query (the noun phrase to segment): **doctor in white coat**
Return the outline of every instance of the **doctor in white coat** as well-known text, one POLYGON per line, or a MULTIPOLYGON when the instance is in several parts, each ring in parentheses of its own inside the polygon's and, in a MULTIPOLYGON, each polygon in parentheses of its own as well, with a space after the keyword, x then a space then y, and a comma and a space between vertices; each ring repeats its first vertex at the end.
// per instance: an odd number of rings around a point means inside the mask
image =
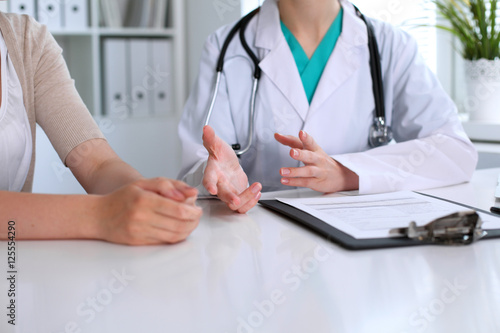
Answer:
POLYGON ((266 0, 245 31, 246 40, 260 61, 259 66, 262 72, 257 94, 254 132, 248 133, 249 113, 252 89, 253 64, 237 37, 230 43, 226 56, 219 92, 209 126, 204 127, 216 75, 216 64, 223 43, 233 25, 222 27, 209 37, 204 47, 197 81, 187 102, 179 127, 183 150, 182 169, 178 177, 194 186, 203 185, 208 192, 219 197, 233 210, 244 213, 257 203, 261 191, 279 190, 294 187, 306 187, 326 193, 347 190, 357 190, 363 194, 402 190, 414 190, 451 185, 469 180, 477 164, 477 153, 461 126, 453 103, 419 54, 415 40, 407 34, 386 23, 368 18, 373 26, 380 54, 387 124, 392 127, 394 139, 390 144, 372 149, 369 144, 369 132, 375 116, 375 105, 370 71, 367 26, 357 15, 352 4, 345 0, 266 0), (294 54, 284 34, 284 26, 291 32, 310 60, 330 28, 342 14, 341 33, 327 61, 311 100, 307 96, 294 54), (253 135, 253 144, 248 152, 238 158, 229 145, 246 142, 248 135, 253 135))

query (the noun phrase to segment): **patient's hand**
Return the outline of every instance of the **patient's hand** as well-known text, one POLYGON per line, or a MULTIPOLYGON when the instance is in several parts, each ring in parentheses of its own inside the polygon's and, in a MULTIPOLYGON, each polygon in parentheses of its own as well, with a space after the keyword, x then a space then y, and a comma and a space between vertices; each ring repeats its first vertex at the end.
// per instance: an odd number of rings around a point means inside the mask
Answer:
POLYGON ((161 178, 139 180, 101 197, 97 210, 98 215, 97 238, 116 243, 132 245, 141 245, 171 243, 176 243, 185 239, 196 227, 202 214, 201 208, 195 205, 197 190, 179 181, 161 178))

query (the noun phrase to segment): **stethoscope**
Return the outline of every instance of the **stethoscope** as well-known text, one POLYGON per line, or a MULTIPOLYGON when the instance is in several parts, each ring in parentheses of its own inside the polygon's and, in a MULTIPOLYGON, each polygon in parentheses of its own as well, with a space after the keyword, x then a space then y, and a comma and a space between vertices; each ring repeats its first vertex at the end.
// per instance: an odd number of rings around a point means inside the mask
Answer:
MULTIPOLYGON (((251 19, 259 12, 260 8, 258 8, 248 14, 235 24, 224 41, 217 63, 216 72, 216 81, 213 92, 210 105, 206 116, 205 125, 209 124, 218 94, 224 63, 224 59, 229 45, 238 31, 241 43, 254 65, 254 69, 252 91, 250 107, 247 143, 243 149, 239 143, 231 145, 237 156, 241 156, 249 150, 253 142, 253 133, 256 98, 261 72, 259 65, 259 60, 255 54, 248 45, 244 36, 246 28, 251 19)), ((369 145, 374 148, 386 145, 393 139, 393 134, 390 126, 386 125, 383 83, 381 71, 381 64, 377 41, 374 32, 373 28, 356 6, 354 6, 357 16, 366 24, 368 35, 368 45, 370 56, 370 66, 375 104, 375 113, 374 120, 369 133, 369 145)))

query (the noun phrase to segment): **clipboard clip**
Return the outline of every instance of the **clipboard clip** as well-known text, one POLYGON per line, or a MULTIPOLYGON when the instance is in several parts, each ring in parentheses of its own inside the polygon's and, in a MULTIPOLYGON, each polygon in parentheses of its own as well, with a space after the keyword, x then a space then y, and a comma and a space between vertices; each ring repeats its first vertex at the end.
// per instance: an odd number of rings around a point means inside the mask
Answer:
POLYGON ((482 221, 476 211, 462 211, 436 219, 423 226, 417 226, 414 221, 410 223, 408 228, 398 228, 390 230, 390 234, 402 235, 414 240, 432 244, 445 245, 466 245, 470 244, 486 235, 486 231, 481 228, 482 221))

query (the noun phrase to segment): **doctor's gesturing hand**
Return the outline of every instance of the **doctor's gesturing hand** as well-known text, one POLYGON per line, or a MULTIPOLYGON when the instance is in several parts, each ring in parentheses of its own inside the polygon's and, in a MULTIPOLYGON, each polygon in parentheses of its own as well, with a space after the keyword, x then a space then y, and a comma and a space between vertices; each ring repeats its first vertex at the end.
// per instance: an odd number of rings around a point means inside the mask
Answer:
POLYGON ((301 187, 306 187, 321 192, 329 193, 348 190, 355 190, 359 189, 359 176, 335 160, 323 151, 323 149, 315 142, 313 138, 304 131, 300 131, 298 137, 288 135, 286 136, 276 133, 274 138, 282 144, 291 147, 290 155, 293 159, 303 162, 305 166, 296 168, 280 168, 280 175, 282 176, 281 183, 288 186, 301 187))
POLYGON ((210 126, 203 127, 203 146, 208 150, 209 155, 203 178, 203 185, 210 194, 218 196, 232 210, 241 213, 245 213, 256 205, 261 196, 262 185, 259 183, 255 183, 248 187, 248 177, 240 166, 238 158, 232 148, 225 142, 218 137, 210 126))

